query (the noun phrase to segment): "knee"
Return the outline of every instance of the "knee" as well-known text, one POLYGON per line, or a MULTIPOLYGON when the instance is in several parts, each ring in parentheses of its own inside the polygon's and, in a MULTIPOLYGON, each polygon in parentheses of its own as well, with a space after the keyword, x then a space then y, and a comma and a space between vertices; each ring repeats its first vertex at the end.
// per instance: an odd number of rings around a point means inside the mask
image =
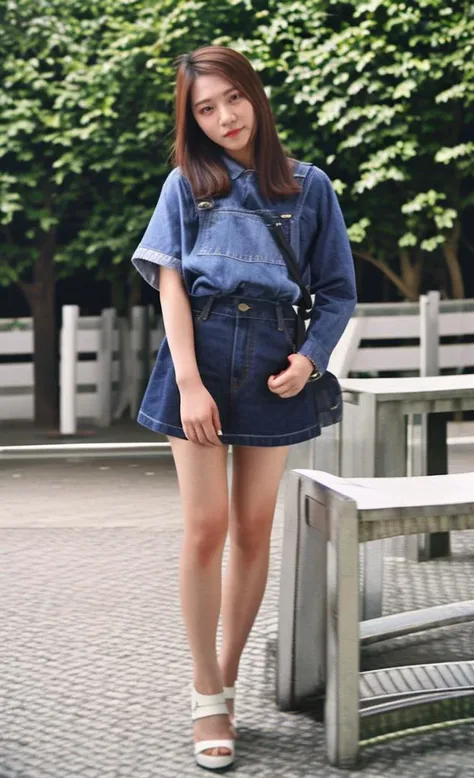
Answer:
POLYGON ((214 559, 216 554, 221 553, 226 539, 228 524, 227 507, 224 509, 213 509, 205 513, 199 511, 195 512, 191 520, 187 522, 184 543, 188 553, 193 556, 200 566, 205 567, 214 559))
POLYGON ((232 539, 237 545, 239 549, 243 554, 250 559, 259 555, 269 547, 273 517, 273 513, 263 511, 258 513, 234 518, 232 526, 232 539))

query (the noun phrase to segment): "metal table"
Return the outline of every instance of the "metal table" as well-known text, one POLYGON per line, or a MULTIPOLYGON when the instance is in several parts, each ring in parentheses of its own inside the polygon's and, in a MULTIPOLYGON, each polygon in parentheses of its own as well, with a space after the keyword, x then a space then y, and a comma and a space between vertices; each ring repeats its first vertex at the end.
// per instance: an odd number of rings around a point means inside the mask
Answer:
MULTIPOLYGON (((447 473, 447 413, 474 409, 474 374, 463 375, 403 378, 341 379, 344 399, 344 418, 339 430, 337 472, 341 477, 394 477, 407 475, 407 417, 411 414, 427 414, 428 423, 427 450, 427 476, 447 473)), ((362 619, 376 618, 382 614, 383 540, 366 543, 363 549, 364 572, 362 619)), ((427 557, 449 554, 449 532, 431 534, 427 543, 427 557)))

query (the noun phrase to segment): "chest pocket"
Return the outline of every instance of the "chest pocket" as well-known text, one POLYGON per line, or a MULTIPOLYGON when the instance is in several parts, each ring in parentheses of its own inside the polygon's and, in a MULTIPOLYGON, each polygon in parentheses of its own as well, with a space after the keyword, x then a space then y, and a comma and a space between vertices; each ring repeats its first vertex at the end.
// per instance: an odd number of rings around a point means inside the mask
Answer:
MULTIPOLYGON (((250 263, 263 263, 277 265, 285 265, 281 253, 260 217, 254 213, 215 206, 210 209, 200 213, 200 226, 198 239, 195 252, 200 255, 224 257, 250 263)), ((285 225, 287 229, 289 238, 289 225, 285 225)))

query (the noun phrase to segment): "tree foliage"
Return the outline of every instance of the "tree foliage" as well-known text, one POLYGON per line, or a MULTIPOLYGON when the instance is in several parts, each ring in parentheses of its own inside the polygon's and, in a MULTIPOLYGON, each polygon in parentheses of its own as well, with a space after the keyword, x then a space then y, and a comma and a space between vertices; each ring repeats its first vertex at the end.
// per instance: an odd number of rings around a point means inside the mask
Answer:
POLYGON ((462 294, 462 278, 456 265, 464 215, 474 203, 472 188, 473 161, 474 19, 469 3, 422 0, 418 3, 298 0, 216 0, 212 5, 198 0, 122 0, 121 4, 108 0, 5 0, 0 41, 7 55, 1 64, 0 123, 2 246, 0 282, 22 281, 39 256, 42 237, 54 229, 59 272, 68 273, 80 266, 96 267, 104 277, 127 265, 127 251, 133 247, 168 165, 173 119, 173 60, 178 54, 208 42, 226 42, 249 56, 267 85, 282 136, 293 153, 323 166, 331 176, 343 201, 356 257, 370 261, 389 275, 404 296, 417 296, 425 263, 446 263, 451 275, 451 294, 462 294))
POLYGON ((474 162, 473 122, 474 80, 474 16, 471 3, 422 0, 417 3, 353 0, 349 2, 276 0, 255 14, 261 20, 253 37, 238 42, 239 48, 251 57, 271 91, 275 112, 291 150, 321 165, 333 179, 342 200, 356 259, 370 262, 387 275, 405 298, 417 299, 423 280, 423 271, 444 264, 450 281, 445 292, 459 298, 465 293, 459 259, 459 245, 474 203, 473 184, 474 162))

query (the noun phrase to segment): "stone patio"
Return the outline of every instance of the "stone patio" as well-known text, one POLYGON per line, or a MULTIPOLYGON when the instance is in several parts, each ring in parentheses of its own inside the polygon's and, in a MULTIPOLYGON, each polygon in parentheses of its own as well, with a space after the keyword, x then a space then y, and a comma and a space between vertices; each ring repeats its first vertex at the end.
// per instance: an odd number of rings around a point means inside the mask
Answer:
MULTIPOLYGON (((167 455, 149 457, 33 459, 0 461, 0 778, 176 778, 206 774, 194 765, 189 707, 190 663, 179 609, 177 572, 180 543, 180 509, 173 463, 167 455)), ((323 727, 311 705, 300 713, 281 713, 274 704, 274 690, 280 553, 283 525, 283 483, 274 525, 270 576, 266 595, 241 665, 237 704, 239 720, 238 759, 230 774, 244 778, 362 776, 369 778, 474 778, 473 728, 469 725, 363 748, 357 771, 340 771, 326 764, 323 727)), ((459 532, 454 538, 454 558, 417 565, 394 558, 390 565, 384 605, 385 612, 474 597, 474 538, 459 532)), ((393 646, 374 649, 366 660, 371 666, 398 661, 425 661, 428 655, 438 658, 473 658, 474 629, 465 625, 449 632, 408 638, 393 646)), ((462 446, 449 461, 451 470, 474 470, 473 450, 462 446)))

